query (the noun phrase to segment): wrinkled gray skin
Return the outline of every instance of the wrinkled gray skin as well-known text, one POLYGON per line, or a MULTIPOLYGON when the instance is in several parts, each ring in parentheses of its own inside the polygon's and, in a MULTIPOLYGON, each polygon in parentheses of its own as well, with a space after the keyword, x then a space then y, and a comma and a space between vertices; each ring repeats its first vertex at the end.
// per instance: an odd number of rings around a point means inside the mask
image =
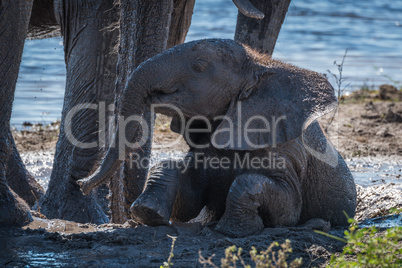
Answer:
MULTIPOLYGON (((194 0, 134 1, 120 0, 121 14, 117 9, 113 0, 96 1, 42 0, 33 1, 0 1, 0 41, 5 47, 0 52, 1 89, 0 122, 0 180, 1 186, 0 223, 13 224, 22 224, 31 219, 28 210, 28 205, 33 206, 38 199, 41 212, 50 218, 60 218, 82 222, 102 223, 109 221, 94 197, 82 195, 75 181, 92 172, 108 145, 107 140, 104 148, 81 149, 75 142, 70 143, 64 130, 70 125, 74 136, 79 142, 92 142, 98 140, 98 114, 95 110, 85 109, 78 113, 71 124, 65 121, 68 112, 75 106, 86 102, 103 105, 107 108, 113 101, 115 93, 120 95, 132 70, 142 62, 170 47, 183 42, 190 25, 194 0), (12 103, 25 37, 36 38, 45 38, 60 35, 59 23, 65 46, 67 73, 66 96, 63 109, 61 131, 56 151, 54 167, 48 192, 45 196, 42 188, 25 169, 14 143, 9 127, 12 103), (113 50, 120 36, 120 52, 121 57, 117 68, 118 80, 115 88, 117 55, 113 50), (113 27, 120 17, 120 35, 113 27)), ((123 168, 122 173, 110 174, 116 178, 111 183, 112 193, 111 200, 112 220, 116 222, 124 222, 130 205, 142 191, 147 170, 138 170, 123 168)), ((252 16, 258 12, 244 0, 235 1, 243 13, 252 16)), ((149 156, 151 143, 149 138, 147 143, 141 151, 144 157, 149 156)), ((143 103, 138 103, 138 114, 148 114, 143 103)), ((110 122, 106 122, 106 132, 110 122)), ((133 130, 133 139, 137 136, 133 130)), ((109 137, 105 133, 104 140, 109 137)), ((151 119, 148 115, 148 124, 151 119)))
POLYGON ((112 114, 108 109, 109 105, 114 103, 116 74, 117 53, 112 52, 118 41, 118 30, 104 30, 119 20, 118 12, 112 0, 105 1, 89 0, 83 5, 80 1, 60 0, 54 2, 56 18, 60 26, 64 45, 66 68, 66 86, 59 137, 57 144, 53 168, 48 189, 45 195, 39 202, 40 211, 49 218, 58 218, 81 222, 104 223, 110 221, 93 196, 82 196, 75 181, 79 178, 84 177, 92 171, 96 162, 102 155, 102 148, 99 148, 99 136, 104 135, 103 140, 107 140, 108 121, 102 121, 99 105, 103 105, 106 119, 112 114), (69 112, 74 108, 87 103, 97 106, 93 109, 82 109, 75 114, 71 121, 67 120, 69 112), (91 148, 83 148, 78 143, 93 143, 97 144, 91 148), (101 124, 105 124, 106 133, 102 131, 99 135, 101 124), (72 129, 70 134, 68 128, 72 129))
MULTIPOLYGON (((176 168, 163 163, 154 167, 150 174, 144 191, 131 207, 132 218, 147 225, 169 224, 169 220, 187 221, 196 217, 203 221, 219 221, 216 229, 231 236, 242 236, 254 233, 266 226, 294 226, 318 218, 330 222, 332 226, 348 224, 343 210, 352 218, 356 204, 356 192, 353 178, 344 161, 325 136, 315 119, 333 109, 337 103, 333 89, 324 77, 316 73, 273 60, 231 40, 210 39, 179 45, 149 60, 136 69, 128 83, 121 100, 120 116, 127 115, 139 98, 153 104, 170 104, 179 108, 187 120, 194 116, 203 116, 209 119, 225 115, 232 120, 234 129, 245 129, 245 121, 255 115, 264 116, 270 123, 272 117, 287 116, 277 127, 274 147, 272 134, 260 132, 249 134, 250 142, 260 148, 248 144, 243 136, 233 132, 235 142, 231 145, 227 120, 214 121, 211 130, 202 132, 195 129, 205 128, 205 123, 195 119, 190 128, 193 132, 185 140, 208 146, 202 150, 190 144, 190 150, 185 160, 191 164, 187 170, 182 163, 176 168), (283 164, 271 168, 259 167, 234 166, 235 157, 242 159, 247 153, 252 158, 261 158, 272 155, 276 160, 281 159, 283 164), (198 153, 198 159, 227 157, 231 163, 229 168, 196 167, 195 157, 198 153), (242 118, 241 122, 236 118, 239 113, 242 118), (237 110, 239 101, 243 109, 237 110), (141 95, 137 92, 148 92, 141 95)), ((99 183, 95 175, 79 182, 84 193, 99 183)), ((180 121, 171 110, 162 108, 155 111, 174 116, 171 127, 175 132, 181 128, 180 121)), ((252 122, 247 129, 260 129, 264 127, 258 120, 252 122)))
POLYGON ((10 120, 15 89, 24 43, 28 28, 29 20, 31 13, 33 1, 21 0, 7 0, 5 1, 0 1, 0 106, 0 213, 0 225, 6 224, 15 225, 22 225, 32 220, 29 210, 29 205, 32 206, 38 197, 43 196, 43 190, 40 186, 27 172, 21 160, 10 131, 10 120))
MULTIPOLYGON (((116 89, 117 99, 119 99, 132 72, 139 64, 169 47, 183 42, 189 27, 194 1, 171 0, 158 1, 120 1, 121 14, 120 29, 120 55, 117 70, 117 80, 116 89)), ((139 168, 130 168, 127 161, 117 160, 118 153, 116 148, 110 148, 101 165, 102 169, 98 170, 93 176, 101 177, 103 184, 113 177, 110 183, 112 190, 112 221, 117 222, 125 222, 127 218, 124 212, 128 213, 131 205, 142 192, 148 171, 147 167, 139 168), (124 213, 114 213, 120 210, 124 213)), ((151 117, 149 109, 142 98, 137 97, 148 93, 139 90, 134 93, 132 108, 124 114, 125 118, 134 115, 142 115, 150 131, 146 144, 137 149, 125 148, 126 154, 135 153, 144 158, 150 158, 152 132, 151 117)), ((129 123, 126 128, 126 133, 129 133, 128 142, 135 142, 139 138, 137 123, 129 123)), ((92 172, 88 167, 85 171, 73 176, 74 182, 78 179, 86 176, 92 172)), ((241 9, 246 15, 253 10, 250 6, 241 9)), ((76 163, 82 165, 82 160, 77 159, 76 163)), ((119 144, 118 135, 114 142, 119 144)), ((78 195, 82 194, 76 192, 75 186, 73 191, 78 195)))
POLYGON ((278 35, 287 13, 291 0, 250 0, 251 4, 265 15, 263 19, 256 19, 252 17, 244 15, 242 12, 238 12, 236 28, 234 40, 266 54, 271 55, 273 53, 278 35))

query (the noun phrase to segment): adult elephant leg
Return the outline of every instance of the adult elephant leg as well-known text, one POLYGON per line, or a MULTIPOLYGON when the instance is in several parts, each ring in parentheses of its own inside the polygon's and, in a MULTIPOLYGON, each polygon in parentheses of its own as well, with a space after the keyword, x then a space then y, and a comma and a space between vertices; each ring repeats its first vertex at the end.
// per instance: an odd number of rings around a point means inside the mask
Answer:
POLYGON ((9 156, 8 163, 6 178, 7 176, 7 182, 11 189, 17 194, 31 207, 44 195, 44 190, 31 174, 27 171, 24 165, 17 149, 13 138, 10 133, 9 139, 12 150, 9 156))
MULTIPOLYGON (((235 36, 235 41, 245 44, 255 49, 260 50, 265 54, 272 55, 280 30, 285 18, 291 0, 285 0, 281 1, 273 0, 250 0, 251 4, 259 10, 264 13, 265 17, 262 19, 257 19, 246 16, 240 12, 238 14, 235 36)), ((241 0, 245 2, 249 0, 241 0)))
POLYGON ((32 220, 28 207, 22 199, 17 196, 9 187, 6 177, 10 153, 14 151, 13 142, 10 138, 11 136, 10 127, 10 121, 15 90, 24 44, 28 28, 28 24, 32 7, 32 1, 22 0, 5 0, 0 2, 0 225, 5 224, 11 224, 20 225, 32 220))
MULTIPOLYGON (((139 64, 152 57, 160 53, 166 49, 173 6, 173 0, 143 0, 139 1, 121 0, 120 3, 121 16, 120 23, 120 43, 118 67, 117 66, 118 77, 116 87, 116 92, 119 96, 123 93, 126 83, 131 74, 139 64)), ((148 171, 148 164, 139 167, 130 164, 130 160, 126 159, 122 171, 122 177, 115 176, 111 183, 112 199, 112 222, 123 222, 130 217, 130 206, 137 198, 142 193, 148 171)), ((149 159, 151 154, 151 147, 153 131, 151 110, 146 108, 141 107, 144 111, 142 116, 148 128, 148 135, 147 140, 140 148, 134 149, 128 148, 128 155, 133 155, 141 159, 149 159)), ((140 129, 135 133, 130 133, 140 139, 142 130, 140 129)))
POLYGON ((239 237, 250 235, 262 230, 266 226, 273 226, 277 225, 288 226, 295 226, 298 222, 301 210, 301 194, 297 187, 293 187, 280 178, 271 178, 258 174, 244 174, 237 177, 230 188, 227 199, 225 212, 217 225, 216 230, 230 236, 239 237))
POLYGON ((171 22, 169 30, 169 36, 167 45, 167 49, 179 44, 184 43, 186 37, 191 24, 191 20, 192 18, 195 0, 174 0, 173 3, 174 6, 172 16, 171 22))
POLYGON ((0 226, 4 225, 8 225, 21 226, 28 223, 33 220, 29 210, 29 206, 16 194, 8 187, 3 177, 0 181, 0 226))
POLYGON ((100 1, 96 0, 79 1, 69 0, 57 0, 55 4, 56 17, 60 25, 63 38, 67 75, 65 96, 59 138, 56 148, 55 159, 48 190, 40 202, 41 212, 49 218, 58 218, 80 222, 105 223, 108 219, 92 195, 86 196, 82 194, 76 181, 90 174, 94 169, 97 161, 108 146, 105 142, 106 136, 104 131, 109 124, 104 122, 110 104, 113 104, 116 73, 117 55, 113 50, 118 39, 118 30, 107 29, 119 20, 118 13, 113 0, 100 1))

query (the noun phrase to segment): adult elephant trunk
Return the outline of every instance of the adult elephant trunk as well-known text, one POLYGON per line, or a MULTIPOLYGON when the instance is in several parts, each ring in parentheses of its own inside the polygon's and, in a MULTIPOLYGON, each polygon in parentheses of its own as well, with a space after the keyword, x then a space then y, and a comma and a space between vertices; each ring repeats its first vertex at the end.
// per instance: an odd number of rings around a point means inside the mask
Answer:
POLYGON ((254 6, 249 0, 232 0, 233 2, 241 13, 248 17, 256 19, 263 19, 265 15, 260 11, 256 8, 254 6))
POLYGON ((251 6, 262 12, 265 16, 258 20, 244 12, 239 6, 239 12, 237 20, 236 30, 234 40, 269 55, 272 55, 282 25, 286 16, 287 11, 290 4, 291 0, 283 0, 279 1, 273 0, 233 0, 233 2, 238 1, 243 1, 248 3, 247 6, 251 6))

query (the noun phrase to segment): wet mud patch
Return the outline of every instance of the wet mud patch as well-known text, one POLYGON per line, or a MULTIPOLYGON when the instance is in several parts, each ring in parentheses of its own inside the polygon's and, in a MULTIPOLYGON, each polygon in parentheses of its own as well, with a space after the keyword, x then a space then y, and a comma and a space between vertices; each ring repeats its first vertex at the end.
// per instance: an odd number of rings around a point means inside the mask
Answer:
MULTIPOLYGON (((214 225, 205 226, 195 223, 177 226, 171 226, 149 227, 145 226, 129 227, 115 226, 111 225, 95 232, 86 232, 69 234, 42 229, 0 229, 0 239, 6 249, 0 253, 0 264, 7 267, 31 265, 36 266, 68 266, 97 267, 102 266, 115 267, 119 266, 130 267, 158 267, 168 258, 172 239, 167 235, 177 237, 173 259, 174 267, 203 267, 198 261, 200 250, 205 258, 215 254, 214 261, 219 264, 226 248, 233 245, 245 249, 244 260, 250 261, 248 252, 253 245, 259 250, 266 249, 274 240, 281 243, 290 238, 293 251, 288 261, 302 257, 305 266, 313 265, 317 266, 326 262, 332 253, 342 251, 343 243, 316 233, 312 230, 308 230, 300 228, 265 228, 262 233, 242 238, 232 238, 226 237, 214 231, 214 225)), ((329 233, 339 236, 343 234, 343 229, 333 229, 329 233)))
MULTIPOLYGON (((170 226, 148 227, 129 221, 124 224, 105 224, 101 225, 83 224, 61 220, 51 220, 39 218, 37 212, 33 222, 21 229, 11 228, 0 228, 0 244, 4 246, 0 252, 0 265, 6 267, 25 266, 30 265, 34 267, 40 266, 119 267, 159 267, 169 256, 172 240, 169 236, 177 237, 175 245, 173 262, 175 267, 203 267, 198 261, 200 250, 205 258, 215 253, 214 262, 219 265, 226 248, 234 245, 244 249, 243 259, 250 264, 250 257, 248 253, 253 246, 259 250, 264 250, 274 241, 282 243, 289 239, 293 250, 288 259, 289 263, 296 258, 303 258, 303 267, 324 266, 328 263, 331 255, 341 253, 344 243, 317 233, 313 230, 305 227, 273 228, 265 228, 261 233, 242 238, 227 237, 215 231, 216 222, 205 225, 198 223, 174 223, 170 226)), ((358 186, 358 204, 356 218, 366 226, 376 225, 382 228, 384 223, 400 226, 402 215, 386 216, 391 208, 402 208, 402 184, 388 184, 366 187, 358 186)), ((332 228, 328 233, 342 238, 345 229, 341 228, 332 228)), ((380 236, 385 229, 380 229, 380 236)))

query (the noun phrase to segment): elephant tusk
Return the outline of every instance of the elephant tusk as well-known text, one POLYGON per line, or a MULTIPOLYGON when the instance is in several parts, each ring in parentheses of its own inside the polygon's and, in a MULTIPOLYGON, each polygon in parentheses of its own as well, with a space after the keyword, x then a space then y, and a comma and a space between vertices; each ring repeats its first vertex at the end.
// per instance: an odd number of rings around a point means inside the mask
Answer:
POLYGON ((264 14, 253 6, 249 0, 232 0, 233 2, 241 13, 248 17, 249 17, 257 19, 262 19, 266 16, 264 14))

